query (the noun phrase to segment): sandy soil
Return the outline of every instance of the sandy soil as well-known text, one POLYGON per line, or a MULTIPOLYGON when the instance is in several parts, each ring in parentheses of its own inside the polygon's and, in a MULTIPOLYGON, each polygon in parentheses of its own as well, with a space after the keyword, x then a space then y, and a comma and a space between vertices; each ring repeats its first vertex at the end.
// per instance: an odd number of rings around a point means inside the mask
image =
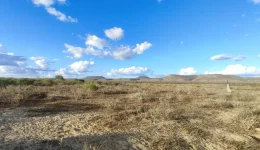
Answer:
MULTIPOLYGON (((9 149, 90 149, 94 147, 97 149, 109 149, 136 150, 147 149, 140 143, 136 143, 136 140, 134 136, 124 134, 116 133, 110 133, 104 134, 104 132, 101 134, 93 132, 93 125, 88 121, 92 118, 96 116, 94 112, 82 113, 60 113, 56 115, 42 116, 42 114, 38 114, 36 113, 32 115, 28 108, 17 108, 13 109, 9 108, 7 109, 0 109, 0 132, 1 130, 0 139, 0 149, 6 150, 9 149)), ((35 109, 41 109, 39 108, 32 108, 35 109)))

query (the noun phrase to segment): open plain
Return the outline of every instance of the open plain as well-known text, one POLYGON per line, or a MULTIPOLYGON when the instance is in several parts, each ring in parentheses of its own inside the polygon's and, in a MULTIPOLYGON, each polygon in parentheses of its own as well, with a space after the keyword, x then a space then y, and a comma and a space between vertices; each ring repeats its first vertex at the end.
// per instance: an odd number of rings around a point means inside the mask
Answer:
POLYGON ((59 84, 43 86, 37 85, 20 86, 12 85, 0 89, 0 149, 35 149, 72 150, 76 149, 91 150, 167 150, 171 149, 178 150, 255 150, 260 149, 260 84, 252 83, 231 83, 231 87, 232 93, 228 93, 226 89, 226 83, 182 83, 160 82, 148 82, 96 81, 96 82, 67 85, 59 84))

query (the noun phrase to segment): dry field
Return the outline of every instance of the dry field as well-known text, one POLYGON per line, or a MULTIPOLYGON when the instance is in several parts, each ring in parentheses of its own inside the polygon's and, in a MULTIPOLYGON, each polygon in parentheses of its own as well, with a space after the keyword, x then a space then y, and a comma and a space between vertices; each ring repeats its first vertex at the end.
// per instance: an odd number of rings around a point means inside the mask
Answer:
POLYGON ((232 94, 226 92, 226 84, 194 84, 152 83, 116 82, 101 82, 95 83, 99 88, 86 88, 85 84, 69 85, 37 86, 10 86, 0 89, 0 149, 14 149, 18 150, 29 149, 39 149, 68 150, 72 149, 95 150, 191 150, 255 150, 260 149, 260 84, 231 84, 232 94))

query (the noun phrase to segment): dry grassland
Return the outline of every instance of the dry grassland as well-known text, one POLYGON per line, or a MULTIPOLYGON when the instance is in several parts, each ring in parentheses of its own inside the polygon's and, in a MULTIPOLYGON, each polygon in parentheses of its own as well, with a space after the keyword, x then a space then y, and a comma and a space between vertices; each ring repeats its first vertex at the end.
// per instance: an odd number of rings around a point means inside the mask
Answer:
POLYGON ((69 85, 37 86, 9 86, 0 90, 0 149, 65 149, 104 150, 108 149, 113 150, 255 150, 260 149, 260 84, 231 84, 232 94, 226 92, 226 84, 198 84, 149 83, 115 82, 99 82, 94 84, 99 88, 86 88, 85 84, 69 85))

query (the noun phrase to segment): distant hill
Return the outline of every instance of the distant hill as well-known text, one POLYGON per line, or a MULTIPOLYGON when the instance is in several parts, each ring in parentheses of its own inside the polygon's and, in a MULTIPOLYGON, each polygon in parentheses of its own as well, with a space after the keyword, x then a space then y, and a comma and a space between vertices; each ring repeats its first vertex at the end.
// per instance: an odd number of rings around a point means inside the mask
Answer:
POLYGON ((140 76, 135 79, 141 79, 139 80, 146 79, 151 79, 147 76, 140 76))
POLYGON ((170 81, 181 82, 185 82, 189 81, 189 82, 194 80, 197 76, 198 75, 187 75, 189 76, 181 75, 169 75, 167 76, 166 76, 162 79, 165 81, 170 81))
POLYGON ((231 75, 214 74, 208 74, 210 75, 200 75, 196 77, 193 81, 196 82, 226 82, 227 80, 230 81, 234 81, 232 82, 237 81, 235 82, 243 81, 245 78, 237 76, 231 75))
POLYGON ((102 76, 88 76, 83 79, 87 81, 90 80, 106 80, 125 81, 135 81, 154 82, 164 81, 169 82, 214 82, 220 82, 222 83, 227 81, 232 82, 245 82, 256 83, 260 83, 260 77, 243 77, 232 75, 213 74, 197 75, 178 75, 173 74, 160 78, 150 78, 146 76, 140 76, 136 78, 118 78, 108 79, 102 76))
POLYGON ((85 80, 106 80, 106 78, 102 76, 88 76, 83 79, 85 80))
MULTIPOLYGON (((256 78, 250 77, 251 78, 246 78, 233 75, 229 75, 215 74, 208 74, 203 75, 169 75, 163 78, 164 81, 182 82, 226 82, 227 80, 231 82, 235 82, 252 81, 256 81, 256 78)), ((259 81, 260 83, 260 80, 259 81)))

